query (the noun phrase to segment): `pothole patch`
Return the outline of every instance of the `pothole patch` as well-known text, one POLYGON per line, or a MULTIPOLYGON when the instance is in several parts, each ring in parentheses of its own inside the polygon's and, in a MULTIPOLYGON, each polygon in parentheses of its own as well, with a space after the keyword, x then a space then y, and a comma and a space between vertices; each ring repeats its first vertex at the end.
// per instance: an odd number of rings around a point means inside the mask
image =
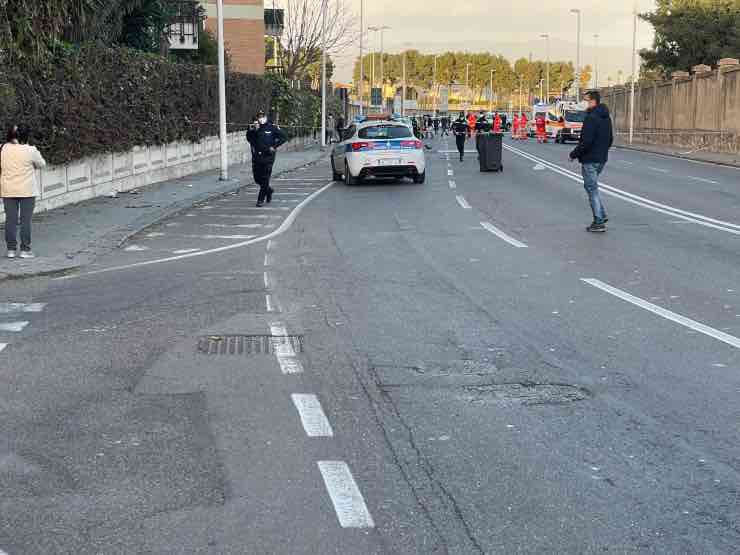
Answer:
POLYGON ((520 383, 508 383, 464 386, 462 396, 464 400, 474 403, 493 403, 531 405, 555 405, 566 404, 585 400, 591 398, 590 392, 585 388, 569 384, 553 383, 532 383, 522 382, 520 383))

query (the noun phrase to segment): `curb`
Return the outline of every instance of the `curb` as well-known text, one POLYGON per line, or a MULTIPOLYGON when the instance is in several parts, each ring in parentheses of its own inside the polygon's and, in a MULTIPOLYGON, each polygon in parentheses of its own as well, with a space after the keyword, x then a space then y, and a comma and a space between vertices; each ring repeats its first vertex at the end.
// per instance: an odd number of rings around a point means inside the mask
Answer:
MULTIPOLYGON (((37 277, 61 276, 78 270, 93 262, 98 257, 111 252, 119 248, 133 236, 145 229, 163 220, 170 218, 188 210, 196 204, 223 197, 230 193, 237 191, 254 184, 252 177, 243 179, 229 179, 221 187, 181 201, 177 201, 149 215, 139 217, 124 228, 104 234, 96 240, 97 243, 110 244, 98 247, 94 252, 83 256, 81 260, 69 265, 60 265, 60 267, 24 273, 12 274, 0 272, 0 282, 13 281, 37 277)), ((318 151, 316 159, 283 169, 273 175, 279 176, 302 167, 307 167, 320 163, 327 153, 323 151, 318 151)))
POLYGON ((707 160, 679 154, 672 154, 650 149, 641 148, 625 145, 614 145, 614 148, 638 152, 642 152, 652 154, 691 161, 698 162, 736 169, 740 168, 740 161, 737 164, 711 160, 707 160))

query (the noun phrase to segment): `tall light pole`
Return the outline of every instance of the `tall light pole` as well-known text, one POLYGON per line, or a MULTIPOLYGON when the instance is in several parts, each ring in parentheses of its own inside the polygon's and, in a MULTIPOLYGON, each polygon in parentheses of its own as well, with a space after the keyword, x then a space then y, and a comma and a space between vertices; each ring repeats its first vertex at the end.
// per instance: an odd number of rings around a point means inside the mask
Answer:
POLYGON ((220 180, 228 180, 228 156, 226 116, 226 97, 225 74, 225 57, 224 34, 224 15, 223 0, 217 0, 218 51, 219 74, 219 129, 220 151, 220 180))
POLYGON ((580 102, 580 81, 581 69, 580 65, 581 63, 580 59, 581 51, 581 9, 574 8, 569 11, 572 13, 577 14, 577 45, 576 68, 576 100, 580 102))
POLYGON ((465 84, 467 99, 468 99, 467 104, 467 108, 469 111, 470 107, 470 100, 471 92, 469 82, 469 69, 471 65, 472 64, 468 63, 466 65, 466 71, 465 84))
POLYGON ((363 97, 364 75, 363 45, 364 25, 364 0, 360 0, 360 35, 359 39, 360 61, 360 69, 359 88, 358 86, 360 103, 359 112, 361 116, 363 113, 363 97))
POLYGON ((599 77, 598 72, 599 74, 599 65, 598 48, 599 34, 595 34, 593 35, 595 42, 595 47, 594 51, 595 55, 594 78, 593 87, 598 90, 599 77))
POLYGON ((549 43, 550 35, 548 34, 542 34, 540 37, 546 39, 546 97, 546 102, 549 102, 550 82, 550 41, 549 43))
POLYGON ((496 70, 491 68, 490 73, 490 88, 489 95, 490 93, 489 102, 489 111, 493 113, 493 80, 494 74, 496 70))
POLYGON ((523 79, 524 79, 523 75, 518 75, 519 81, 519 110, 520 114, 523 111, 522 96, 523 79))
POLYGON ((637 51, 636 47, 637 25, 637 11, 635 6, 633 14, 633 34, 632 57, 632 73, 630 99, 630 117, 629 140, 630 146, 633 142, 634 122, 635 100, 635 82, 637 78, 636 69, 636 63, 637 51))
POLYGON ((404 49, 402 61, 402 90, 401 115, 404 116, 405 114, 406 84, 406 50, 404 49))
MULTIPOLYGON (((381 95, 382 103, 384 100, 384 63, 383 59, 384 53, 384 31, 392 28, 388 26, 369 26, 368 30, 375 32, 380 32, 380 75, 381 95)), ((375 68, 374 63, 374 58, 373 61, 373 73, 375 68)), ((373 82, 376 80, 373 76, 373 82)))
POLYGON ((321 143, 322 147, 326 147, 326 120, 327 116, 326 111, 327 76, 326 71, 326 18, 327 4, 328 0, 323 0, 322 5, 322 56, 321 60, 322 82, 322 107, 321 111, 322 117, 322 132, 321 143))

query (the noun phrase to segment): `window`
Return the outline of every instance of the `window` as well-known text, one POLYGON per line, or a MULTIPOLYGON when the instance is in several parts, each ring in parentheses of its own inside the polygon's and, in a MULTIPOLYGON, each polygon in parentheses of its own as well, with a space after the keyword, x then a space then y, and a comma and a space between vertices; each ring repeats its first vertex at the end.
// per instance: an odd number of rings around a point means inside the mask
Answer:
POLYGON ((361 129, 358 136, 361 139, 368 139, 387 140, 396 139, 411 138, 412 136, 411 132, 408 127, 397 125, 379 125, 377 126, 372 126, 361 129))
POLYGON ((584 122, 587 114, 585 111, 566 111, 564 115, 566 121, 571 122, 584 122))

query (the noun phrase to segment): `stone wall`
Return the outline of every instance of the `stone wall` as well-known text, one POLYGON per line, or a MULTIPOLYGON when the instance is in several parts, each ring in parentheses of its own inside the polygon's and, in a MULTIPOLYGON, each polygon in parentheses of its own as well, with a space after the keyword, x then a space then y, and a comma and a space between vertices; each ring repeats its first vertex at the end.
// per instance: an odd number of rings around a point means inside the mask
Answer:
MULTIPOLYGON (((97 197, 130 190, 215 169, 220 166, 220 145, 218 137, 208 137, 198 143, 172 143, 160 146, 136 147, 130 151, 85 159, 61 166, 49 166, 37 172, 37 179, 40 186, 37 197, 36 212, 45 211, 97 197)), ((228 134, 229 164, 241 164, 251 161, 251 154, 244 132, 228 134)), ((280 151, 300 150, 313 140, 306 138, 296 138, 285 144, 280 151)), ((0 202, 0 222, 6 221, 0 202)))
MULTIPOLYGON (((705 66, 696 66, 691 74, 684 72, 675 72, 671 81, 638 84, 635 91, 634 142, 680 147, 689 150, 700 150, 736 154, 740 153, 740 64, 735 60, 721 60, 716 69, 705 66)), ((619 142, 625 143, 628 139, 630 119, 630 88, 625 86, 601 89, 602 99, 610 108, 619 142)))

